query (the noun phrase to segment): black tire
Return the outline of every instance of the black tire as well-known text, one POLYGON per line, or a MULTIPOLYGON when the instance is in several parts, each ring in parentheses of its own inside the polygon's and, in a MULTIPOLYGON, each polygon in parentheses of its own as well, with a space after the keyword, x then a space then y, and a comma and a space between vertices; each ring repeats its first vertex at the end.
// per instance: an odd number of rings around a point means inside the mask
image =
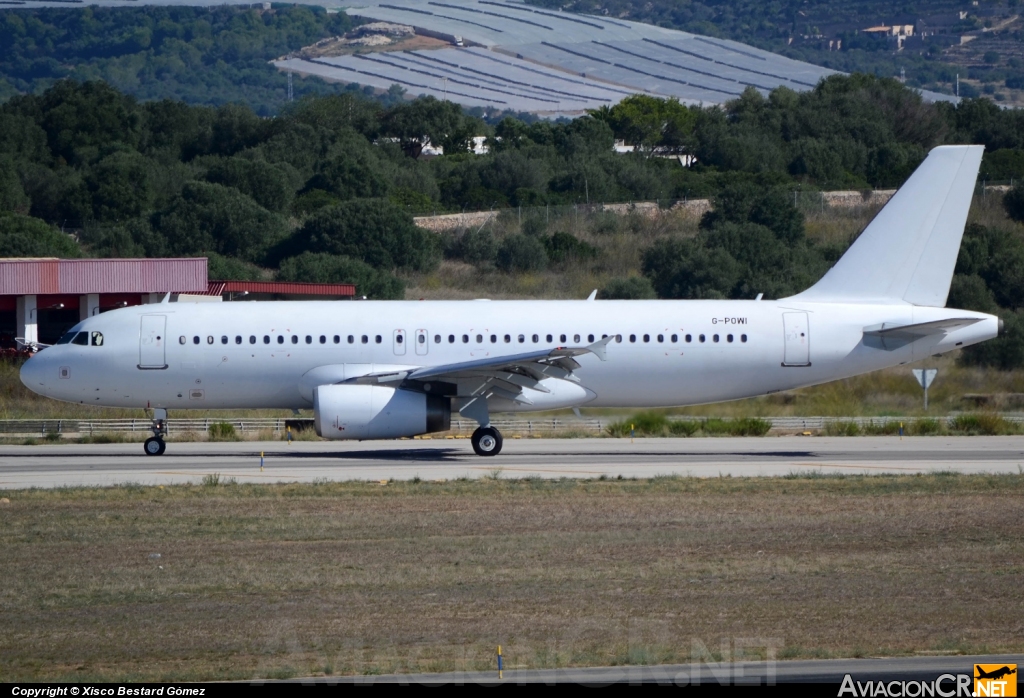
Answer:
POLYGON ((163 455, 166 449, 166 444, 162 439, 155 437, 151 437, 144 442, 144 450, 146 455, 153 456, 163 455))
POLYGON ((498 455, 501 451, 503 443, 503 438, 499 431, 492 427, 480 427, 472 434, 472 446, 477 455, 482 456, 493 456, 498 455))

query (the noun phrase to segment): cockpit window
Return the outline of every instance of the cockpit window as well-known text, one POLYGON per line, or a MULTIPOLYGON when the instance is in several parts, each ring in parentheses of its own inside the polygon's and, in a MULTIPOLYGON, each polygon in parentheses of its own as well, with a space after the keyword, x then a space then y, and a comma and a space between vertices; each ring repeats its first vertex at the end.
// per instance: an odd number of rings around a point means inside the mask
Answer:
POLYGON ((93 331, 92 333, 92 342, 91 342, 93 346, 102 346, 104 342, 103 334, 97 331, 93 331))
POLYGON ((68 332, 61 336, 56 343, 58 345, 70 343, 73 340, 77 333, 73 332, 68 332))
POLYGON ((79 332, 73 337, 72 343, 77 345, 86 346, 89 344, 89 332, 79 332))

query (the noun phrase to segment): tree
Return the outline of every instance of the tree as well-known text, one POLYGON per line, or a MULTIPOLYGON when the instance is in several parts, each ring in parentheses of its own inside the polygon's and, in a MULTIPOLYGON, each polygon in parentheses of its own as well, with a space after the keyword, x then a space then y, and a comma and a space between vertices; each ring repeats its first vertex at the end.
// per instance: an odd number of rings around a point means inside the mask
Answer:
POLYGON ((599 293, 599 298, 608 299, 641 300, 652 299, 657 297, 650 280, 644 277, 633 276, 626 278, 612 278, 599 293))
POLYGON ((497 252, 495 263, 498 269, 507 272, 531 272, 543 270, 547 265, 547 257, 544 245, 539 239, 520 234, 505 237, 497 252))
POLYGON ((0 248, 4 257, 46 257, 77 258, 82 256, 78 244, 69 236, 48 225, 41 220, 18 214, 0 213, 0 248))
POLYGON ((753 223, 768 228, 782 241, 788 244, 795 244, 804 238, 804 221, 802 213, 796 208, 788 192, 779 187, 763 187, 748 183, 737 183, 725 187, 718 196, 713 198, 713 209, 703 215, 700 225, 702 229, 710 230, 723 223, 753 223))
POLYGON ((700 239, 661 240, 643 254, 643 273, 649 280, 660 298, 718 299, 727 297, 738 281, 742 271, 741 267, 723 248, 707 248, 700 239))
POLYGON ((4 155, 0 155, 0 212, 7 211, 15 211, 21 213, 27 213, 31 203, 23 188, 14 163, 10 158, 4 155))
POLYGON ((250 197, 266 209, 279 213, 285 212, 290 208, 294 193, 288 174, 281 168, 260 160, 251 160, 239 157, 216 158, 211 162, 204 178, 209 182, 231 187, 250 197))
POLYGON ((154 214, 153 229, 164 238, 171 253, 185 255, 213 252, 251 262, 260 262, 272 246, 287 236, 288 226, 283 218, 262 208, 250 198, 231 188, 202 182, 189 182, 167 210, 154 214))
POLYGON ((453 102, 443 101, 427 96, 408 103, 399 104, 384 112, 381 129, 383 135, 398 138, 404 153, 417 159, 427 143, 442 147, 446 155, 468 152, 472 138, 480 127, 475 120, 464 115, 460 106, 453 102))
POLYGON ((279 259, 298 255, 304 252, 320 252, 357 259, 380 269, 406 268, 423 271, 435 266, 439 258, 439 244, 433 234, 414 225, 411 215, 384 199, 357 199, 322 209, 310 217, 298 232, 280 246, 274 255, 279 259))
POLYGON ((1024 222, 1024 182, 1019 181, 1003 196, 1003 206, 1008 216, 1013 220, 1020 222, 1024 222))
POLYGON ((612 107, 587 111, 592 117, 608 123, 617 138, 635 146, 650 156, 657 147, 678 149, 685 145, 693 132, 696 121, 696 113, 673 98, 664 99, 640 94, 627 97, 612 107))
POLYGON ((92 199, 93 216, 98 220, 115 221, 139 216, 150 209, 153 196, 150 173, 155 164, 136 153, 116 152, 101 160, 88 171, 85 182, 92 199))
POLYGON ((300 255, 286 259, 281 263, 278 280, 324 283, 351 283, 355 285, 357 295, 373 299, 391 300, 404 298, 404 283, 393 275, 378 270, 361 261, 349 257, 320 253, 305 252, 300 255))

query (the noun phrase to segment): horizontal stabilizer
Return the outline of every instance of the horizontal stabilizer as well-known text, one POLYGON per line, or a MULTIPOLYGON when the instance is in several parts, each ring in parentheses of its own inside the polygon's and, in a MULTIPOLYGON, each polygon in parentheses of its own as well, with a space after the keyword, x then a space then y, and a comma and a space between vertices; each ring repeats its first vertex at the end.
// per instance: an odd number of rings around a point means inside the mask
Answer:
POLYGON ((946 302, 983 153, 983 146, 942 146, 934 149, 833 267, 814 286, 790 299, 813 302, 880 303, 909 303, 921 306, 944 307, 946 302))
POLYGON ((906 325, 898 325, 894 323, 883 323, 879 325, 864 328, 864 338, 865 344, 886 350, 894 350, 918 339, 933 335, 941 335, 953 330, 980 322, 981 318, 949 318, 936 321, 906 325))

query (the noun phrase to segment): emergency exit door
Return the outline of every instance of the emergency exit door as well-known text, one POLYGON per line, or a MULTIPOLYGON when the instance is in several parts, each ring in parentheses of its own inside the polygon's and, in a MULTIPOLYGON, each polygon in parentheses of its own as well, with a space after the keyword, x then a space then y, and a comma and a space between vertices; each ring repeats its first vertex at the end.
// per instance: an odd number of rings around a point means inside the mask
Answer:
POLYGON ((809 349, 809 336, 808 313, 791 312, 783 314, 784 328, 784 340, 785 344, 783 366, 810 366, 809 349))
POLYGON ((138 369, 167 369, 165 350, 166 342, 166 315, 143 315, 141 319, 140 338, 140 355, 138 369))

